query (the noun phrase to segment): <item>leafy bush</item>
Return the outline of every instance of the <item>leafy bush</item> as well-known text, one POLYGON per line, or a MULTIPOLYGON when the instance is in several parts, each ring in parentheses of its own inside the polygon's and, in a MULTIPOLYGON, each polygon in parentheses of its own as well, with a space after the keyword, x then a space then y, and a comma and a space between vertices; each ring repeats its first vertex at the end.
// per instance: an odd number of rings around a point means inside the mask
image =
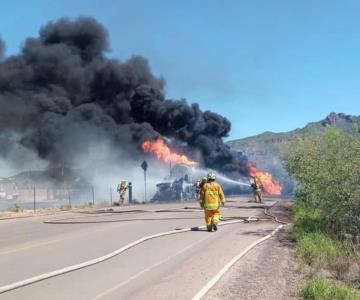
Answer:
POLYGON ((297 142, 286 155, 286 167, 290 175, 294 176, 297 180, 296 197, 307 208, 314 210, 314 218, 304 218, 310 224, 304 224, 305 227, 312 226, 323 226, 328 233, 341 239, 349 238, 358 244, 360 240, 360 143, 358 136, 342 134, 334 128, 330 128, 321 136, 311 137, 297 142))
POLYGON ((295 238, 295 239, 299 240, 307 234, 310 233, 323 232, 325 226, 324 223, 325 219, 323 215, 320 210, 314 208, 309 208, 302 202, 298 202, 293 206, 294 224, 292 232, 295 238))

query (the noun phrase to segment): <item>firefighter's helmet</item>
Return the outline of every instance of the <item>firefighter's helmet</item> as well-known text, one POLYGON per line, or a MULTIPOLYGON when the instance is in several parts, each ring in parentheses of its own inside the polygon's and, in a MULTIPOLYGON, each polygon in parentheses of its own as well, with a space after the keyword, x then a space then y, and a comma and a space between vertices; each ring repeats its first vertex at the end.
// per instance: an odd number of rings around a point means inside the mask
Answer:
POLYGON ((216 176, 214 172, 210 172, 207 176, 207 178, 209 181, 213 181, 216 180, 216 176))

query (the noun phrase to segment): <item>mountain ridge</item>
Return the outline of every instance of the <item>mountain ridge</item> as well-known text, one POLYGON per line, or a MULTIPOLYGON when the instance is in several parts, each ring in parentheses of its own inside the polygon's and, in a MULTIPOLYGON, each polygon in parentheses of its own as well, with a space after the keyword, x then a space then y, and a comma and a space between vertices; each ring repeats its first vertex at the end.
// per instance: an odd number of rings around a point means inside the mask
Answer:
POLYGON ((244 138, 227 141, 226 144, 233 150, 245 154, 248 158, 250 160, 256 163, 259 168, 271 173, 284 184, 284 193, 289 194, 293 193, 294 186, 294 182, 288 175, 283 165, 282 150, 286 143, 290 143, 300 138, 312 135, 320 135, 328 127, 333 126, 346 133, 356 132, 360 134, 360 116, 349 115, 342 113, 331 112, 325 119, 315 122, 311 122, 302 128, 297 128, 291 131, 275 133, 270 131, 267 131, 257 135, 244 138))

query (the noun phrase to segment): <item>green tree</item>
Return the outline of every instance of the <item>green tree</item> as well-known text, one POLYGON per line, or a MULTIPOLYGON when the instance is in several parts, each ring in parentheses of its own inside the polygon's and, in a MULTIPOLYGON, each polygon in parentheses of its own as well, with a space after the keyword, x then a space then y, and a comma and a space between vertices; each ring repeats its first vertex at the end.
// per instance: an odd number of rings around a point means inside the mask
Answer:
POLYGON ((287 171, 297 180, 296 195, 297 200, 308 207, 318 211, 322 214, 326 231, 331 234, 339 238, 349 237, 359 243, 360 227, 360 141, 357 134, 349 135, 340 132, 334 128, 329 128, 320 136, 311 136, 305 139, 297 141, 287 151, 285 157, 287 171))

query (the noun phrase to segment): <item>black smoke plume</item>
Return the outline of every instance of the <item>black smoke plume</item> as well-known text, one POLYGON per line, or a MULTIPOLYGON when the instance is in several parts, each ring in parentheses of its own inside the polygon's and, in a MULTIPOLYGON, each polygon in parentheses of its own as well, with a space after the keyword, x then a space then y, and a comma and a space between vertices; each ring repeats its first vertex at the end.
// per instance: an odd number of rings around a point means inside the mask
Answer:
MULTIPOLYGON (((141 153, 140 145, 146 139, 153 139, 160 135, 179 141, 185 151, 200 154, 203 165, 227 173, 237 174, 242 171, 236 162, 235 156, 221 140, 229 134, 231 124, 227 119, 213 112, 200 110, 198 104, 189 104, 184 100, 170 100, 165 98, 164 88, 165 82, 152 74, 147 60, 142 57, 135 56, 124 62, 108 58, 104 55, 109 48, 108 34, 105 28, 93 18, 81 17, 73 21, 64 18, 48 24, 41 29, 37 38, 27 38, 20 54, 8 57, 0 63, 0 120, 2 145, 0 153, 3 157, 15 159, 13 153, 15 147, 21 147, 37 153, 39 157, 49 162, 49 166, 74 165, 79 154, 86 152, 94 142, 100 143, 105 137, 117 149, 121 149, 135 156, 141 153)), ((3 52, 0 42, 0 57, 3 52)))

